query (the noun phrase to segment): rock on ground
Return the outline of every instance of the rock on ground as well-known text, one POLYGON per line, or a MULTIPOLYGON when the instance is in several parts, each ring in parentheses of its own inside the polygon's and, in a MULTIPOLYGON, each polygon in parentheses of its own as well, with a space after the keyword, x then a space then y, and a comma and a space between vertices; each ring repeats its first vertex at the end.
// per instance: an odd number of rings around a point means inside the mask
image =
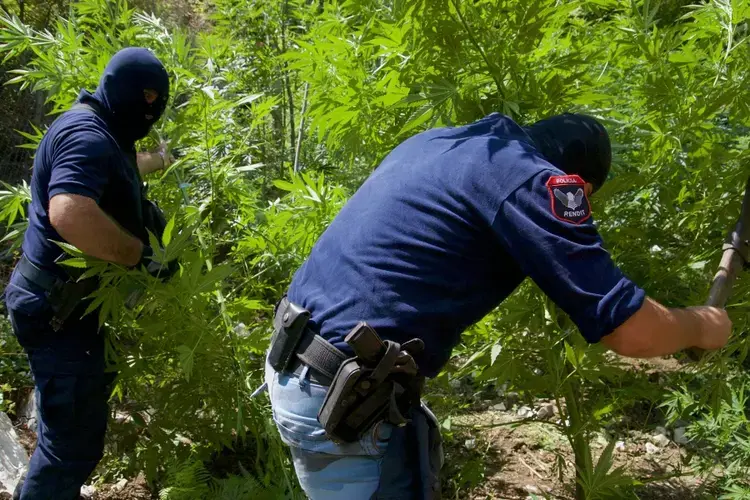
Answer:
POLYGON ((548 404, 538 409, 536 416, 539 419, 547 419, 553 417, 555 413, 555 409, 552 404, 548 404))
POLYGON ((96 490, 93 486, 85 485, 81 487, 79 500, 93 500, 96 495, 96 490))
POLYGON ((28 467, 29 460, 25 450, 20 443, 17 434, 9 417, 4 413, 0 413, 0 491, 4 489, 9 492, 13 491, 24 470, 28 467))
POLYGON ((27 428, 35 433, 37 429, 37 406, 36 402, 35 391, 31 389, 25 397, 17 409, 18 420, 26 425, 27 428))
POLYGON ((674 436, 673 438, 675 443, 682 445, 688 444, 689 439, 686 435, 686 427, 679 427, 674 429, 674 436))
POLYGON ((654 434, 657 435, 662 435, 668 437, 670 436, 669 432, 665 427, 661 426, 656 426, 654 434))
POLYGON ((670 441, 668 437, 662 434, 658 434, 656 435, 651 437, 651 442, 656 445, 660 447, 664 447, 668 445, 670 441))
POLYGON ((517 414, 519 417, 523 417, 524 418, 533 416, 534 414, 533 410, 530 407, 526 406, 522 406, 522 407, 518 409, 517 414))

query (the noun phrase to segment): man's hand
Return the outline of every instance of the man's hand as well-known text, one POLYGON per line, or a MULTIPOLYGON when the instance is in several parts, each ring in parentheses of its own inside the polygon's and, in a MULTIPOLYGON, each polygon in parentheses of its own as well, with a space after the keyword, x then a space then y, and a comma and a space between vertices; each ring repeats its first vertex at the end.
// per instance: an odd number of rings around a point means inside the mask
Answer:
POLYGON ((141 256, 143 245, 139 239, 129 234, 105 213, 93 199, 84 196, 72 194, 58 194, 50 199, 49 208, 49 219, 51 224, 63 239, 89 256, 127 266, 133 266, 137 264, 141 256))
POLYGON ((699 318, 698 322, 700 326, 699 340, 695 347, 698 347, 705 350, 714 350, 719 349, 725 346, 731 333, 732 323, 726 311, 720 308, 705 306, 687 308, 687 310, 696 313, 699 318))
POLYGON ((174 156, 169 152, 167 143, 162 143, 156 152, 142 153, 138 153, 137 158, 138 169, 142 177, 156 171, 168 168, 175 160, 174 156))
POLYGON ((179 266, 176 260, 164 263, 154 259, 154 250, 148 246, 144 246, 140 261, 136 267, 144 267, 147 272, 152 276, 166 282, 178 271, 179 266))
POLYGON ((732 325, 726 312, 722 309, 704 306, 681 309, 670 309, 649 298, 647 298, 640 310, 614 331, 602 339, 602 343, 619 354, 627 357, 642 358, 656 357, 671 354, 693 347, 709 350, 718 349, 726 345, 731 332, 732 325))

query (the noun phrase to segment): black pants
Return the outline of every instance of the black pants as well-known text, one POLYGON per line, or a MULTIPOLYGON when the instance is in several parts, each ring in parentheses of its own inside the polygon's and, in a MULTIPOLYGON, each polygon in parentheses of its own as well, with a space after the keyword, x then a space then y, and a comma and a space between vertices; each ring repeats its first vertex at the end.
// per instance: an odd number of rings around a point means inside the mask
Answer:
MULTIPOLYGON (((29 314, 29 309, 11 308, 12 300, 8 300, 9 314, 15 335, 27 354, 35 384, 38 410, 37 447, 31 458, 28 472, 21 490, 21 500, 78 499, 80 489, 102 458, 108 418, 108 399, 115 374, 105 371, 103 332, 99 331, 96 313, 81 320, 71 320, 59 331, 54 331, 50 325, 51 310, 41 302, 36 304, 34 314, 29 314)), ((6 292, 6 300, 27 291, 17 283, 11 284, 6 292)))

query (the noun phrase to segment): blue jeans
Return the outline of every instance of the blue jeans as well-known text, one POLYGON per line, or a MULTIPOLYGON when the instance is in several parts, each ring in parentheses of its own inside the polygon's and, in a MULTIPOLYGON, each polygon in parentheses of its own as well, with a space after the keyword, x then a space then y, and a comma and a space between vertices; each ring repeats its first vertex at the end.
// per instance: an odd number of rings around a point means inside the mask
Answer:
POLYGON ((37 446, 31 458, 26 478, 20 490, 20 500, 78 500, 80 489, 102 458, 108 417, 108 400, 115 373, 105 372, 104 335, 99 331, 96 313, 79 321, 82 311, 77 311, 60 331, 54 331, 49 323, 53 314, 42 293, 21 277, 14 275, 5 293, 5 297, 14 333, 27 354, 35 384, 38 408, 37 446))
POLYGON ((415 496, 413 468, 404 430, 388 423, 380 422, 364 434, 358 442, 338 444, 328 439, 316 417, 326 395, 327 388, 290 374, 280 374, 266 364, 266 379, 273 410, 273 417, 283 442, 290 447, 294 465, 301 486, 311 500, 412 500, 415 496))

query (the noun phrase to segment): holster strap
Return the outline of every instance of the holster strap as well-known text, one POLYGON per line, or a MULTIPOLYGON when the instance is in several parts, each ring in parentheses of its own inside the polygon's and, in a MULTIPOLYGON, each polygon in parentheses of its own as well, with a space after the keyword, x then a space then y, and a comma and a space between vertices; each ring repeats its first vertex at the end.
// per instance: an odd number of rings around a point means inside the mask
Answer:
MULTIPOLYGON (((341 351, 321 336, 316 334, 308 327, 304 335, 296 352, 296 357, 303 363, 319 373, 327 379, 333 380, 340 366, 348 357, 341 351)), ((283 297, 277 307, 273 325, 277 329, 287 327, 290 319, 288 312, 290 303, 287 297, 283 297)))
POLYGON ((297 355, 298 359, 327 377, 333 379, 340 366, 348 357, 337 348, 320 336, 309 331, 301 342, 297 355))

